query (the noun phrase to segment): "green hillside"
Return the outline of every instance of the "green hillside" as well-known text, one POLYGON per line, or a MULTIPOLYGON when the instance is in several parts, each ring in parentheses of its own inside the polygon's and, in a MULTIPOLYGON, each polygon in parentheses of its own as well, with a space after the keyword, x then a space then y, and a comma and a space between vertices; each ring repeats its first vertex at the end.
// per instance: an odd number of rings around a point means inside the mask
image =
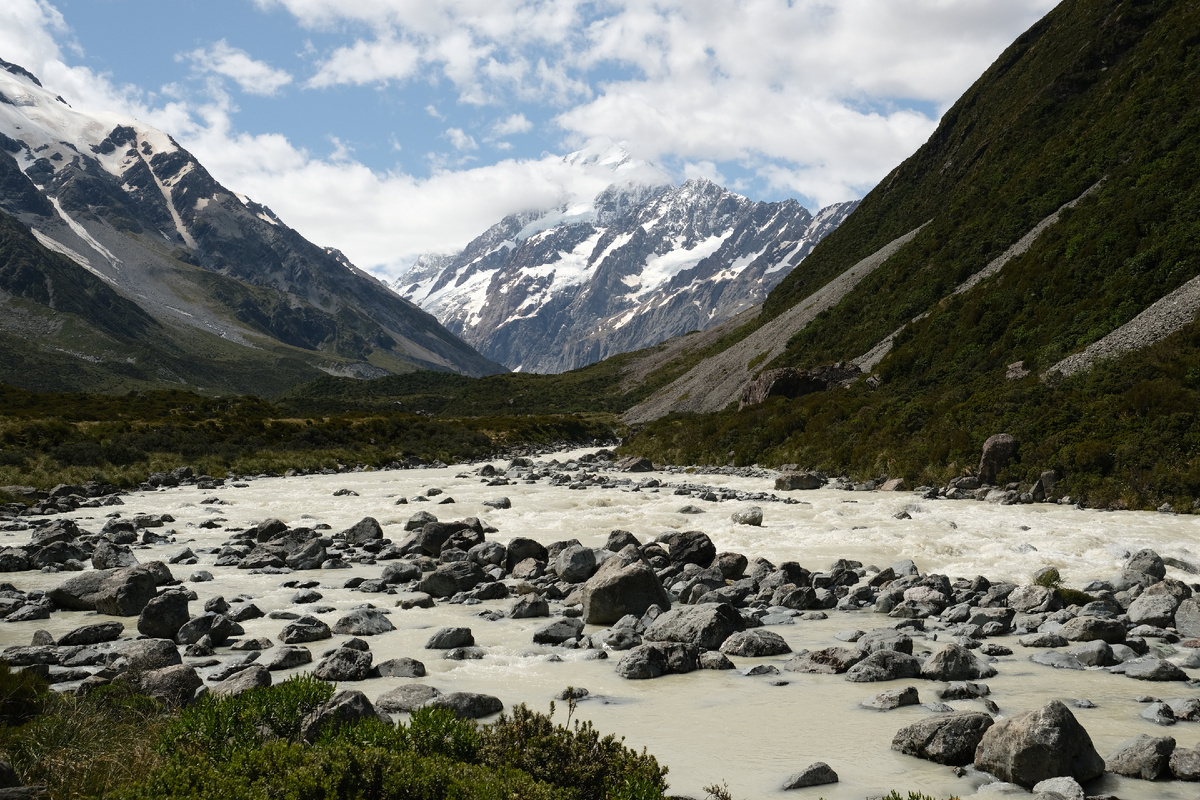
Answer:
POLYGON ((928 222, 921 232, 838 304, 792 337, 784 354, 761 368, 814 366, 862 356, 889 334, 903 327, 890 354, 875 368, 880 388, 872 390, 862 381, 849 388, 717 415, 672 417, 648 425, 628 447, 676 462, 799 463, 863 477, 902 476, 919 483, 943 480, 976 463, 984 438, 1003 430, 1022 440, 1022 458, 1004 478, 1028 481, 1044 469, 1057 468, 1066 476, 1065 491, 1098 504, 1147 506, 1166 500, 1188 507, 1200 493, 1200 464, 1194 464, 1200 433, 1194 414, 1200 395, 1200 329, 1193 323, 1161 342, 1063 380, 1039 377, 1051 366, 1114 330, 1200 272, 1200 5, 1164 0, 1066 0, 1015 42, 950 110, 931 139, 866 197, 856 212, 771 294, 755 327, 775 317, 886 243, 928 222), (1043 219, 1099 182, 1099 187, 993 276, 958 296, 953 290, 1020 239, 1043 219), (1007 380, 1007 366, 1022 360, 1030 375, 1007 380))

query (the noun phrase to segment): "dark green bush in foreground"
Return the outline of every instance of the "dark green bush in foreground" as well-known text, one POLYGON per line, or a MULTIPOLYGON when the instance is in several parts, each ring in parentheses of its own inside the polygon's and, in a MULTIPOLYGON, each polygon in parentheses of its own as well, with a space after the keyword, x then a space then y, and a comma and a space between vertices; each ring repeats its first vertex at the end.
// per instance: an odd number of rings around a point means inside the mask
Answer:
POLYGON ((96 690, 84 698, 48 693, 44 683, 0 663, 0 755, 10 760, 25 783, 44 785, 51 800, 71 798, 273 800, 443 800, 451 797, 485 800, 662 800, 666 772, 652 756, 626 748, 616 736, 600 736, 589 723, 556 726, 550 717, 520 706, 490 726, 459 719, 446 709, 418 709, 406 724, 393 726, 374 719, 325 731, 314 744, 299 740, 303 718, 333 695, 333 685, 302 675, 272 687, 251 690, 233 697, 208 697, 176 713, 130 691, 128 682, 96 690))

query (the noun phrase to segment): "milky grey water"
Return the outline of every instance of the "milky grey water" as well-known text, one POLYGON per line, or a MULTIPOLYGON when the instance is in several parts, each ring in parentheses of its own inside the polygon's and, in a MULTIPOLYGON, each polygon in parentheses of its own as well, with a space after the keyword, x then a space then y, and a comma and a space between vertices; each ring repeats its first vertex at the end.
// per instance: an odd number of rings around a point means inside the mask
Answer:
MULTIPOLYGON (((448 520, 477 516, 499 529, 498 542, 522 535, 547 543, 568 538, 601 547, 612 529, 630 530, 644 542, 667 530, 704 530, 721 550, 824 569, 840 557, 882 566, 911 557, 923 572, 1027 582, 1040 566, 1057 566, 1069 586, 1115 574, 1127 553, 1149 546, 1161 554, 1196 563, 1200 518, 1136 512, 1110 513, 1053 505, 1003 507, 975 501, 925 501, 910 493, 794 492, 799 504, 763 503, 763 527, 735 525, 729 516, 748 502, 707 503, 670 493, 623 488, 576 490, 540 483, 487 487, 473 472, 477 466, 262 479, 206 491, 192 487, 133 493, 122 507, 80 510, 69 515, 90 531, 100 530, 106 513, 171 513, 176 542, 134 551, 142 562, 166 557, 186 547, 212 547, 228 539, 228 532, 197 527, 204 520, 220 519, 223 526, 241 528, 272 516, 295 526, 327 523, 334 532, 372 515, 394 541, 404 538, 403 522, 418 509, 448 520), (446 492, 431 502, 394 505, 434 487, 446 492), (496 510, 482 504, 501 495, 511 498, 512 509, 496 510), (678 513, 689 502, 705 509, 701 516, 678 513), (356 491, 358 496, 333 496, 339 488, 356 491), (225 504, 201 505, 214 495, 225 504), (913 519, 893 518, 904 509, 913 519), (437 505, 447 495, 456 503, 437 505)), ((614 671, 620 652, 605 660, 589 660, 586 652, 532 645, 532 634, 545 620, 483 620, 480 611, 507 609, 512 600, 401 611, 390 596, 339 589, 349 576, 377 577, 386 563, 279 576, 211 566, 216 556, 203 555, 199 565, 171 568, 180 580, 201 568, 212 571, 214 581, 186 584, 199 595, 193 614, 211 597, 249 594, 264 612, 288 608, 294 591, 279 585, 289 578, 318 578, 329 624, 351 608, 367 602, 389 609, 397 631, 369 639, 376 663, 402 655, 420 659, 430 672, 424 679, 383 678, 352 684, 373 699, 400 684, 418 680, 442 691, 482 691, 541 710, 566 686, 585 687, 592 695, 575 712, 639 748, 645 747, 670 768, 671 791, 703 798, 705 785, 727 782, 735 798, 864 798, 896 789, 919 790, 936 796, 971 795, 986 778, 975 773, 959 779, 946 767, 893 752, 889 746, 895 731, 931 713, 919 705, 881 713, 858 707, 883 689, 915 684, 923 702, 936 701, 936 684, 922 680, 856 684, 837 676, 788 673, 763 678, 740 674, 748 666, 787 660, 733 658, 739 671, 703 671, 643 681, 623 680, 614 671), (467 624, 488 654, 479 661, 447 661, 422 647, 433 629, 467 624), (827 761, 842 777, 839 784, 784 794, 779 788, 789 775, 815 761, 827 761)), ((1123 739, 1141 733, 1173 736, 1187 748, 1200 742, 1200 722, 1163 728, 1141 719, 1137 695, 1200 697, 1184 683, 1148 684, 1100 671, 1061 671, 1031 663, 1014 636, 1001 638, 1015 653, 995 661, 999 676, 987 680, 1002 717, 1033 709, 1053 699, 1088 698, 1098 707, 1075 712, 1105 756, 1123 739)), ((880 614, 830 612, 827 620, 772 626, 795 650, 835 645, 838 631, 879 627, 895 622, 880 614)), ((58 612, 46 621, 0 624, 0 647, 27 643, 40 627, 56 635, 107 618, 86 612, 58 612)), ((1187 784, 1108 778, 1100 789, 1128 798, 1192 798, 1197 792, 1187 784)), ((636 476, 749 491, 770 491, 767 479, 656 474, 636 476)), ((29 572, 2 576, 20 589, 51 588, 70 575, 29 572)), ((284 622, 261 618, 245 623, 246 636, 276 638, 284 622)), ((0 546, 25 543, 29 533, 0 534, 0 546)), ((348 636, 308 645, 316 657, 348 636)), ((979 701, 957 701, 955 709, 983 710, 979 701)), ((937 649, 942 642, 917 640, 917 650, 937 649)), ((135 635, 136 619, 125 618, 127 635, 135 635)), ((1171 568, 1172 578, 1195 579, 1171 568)))

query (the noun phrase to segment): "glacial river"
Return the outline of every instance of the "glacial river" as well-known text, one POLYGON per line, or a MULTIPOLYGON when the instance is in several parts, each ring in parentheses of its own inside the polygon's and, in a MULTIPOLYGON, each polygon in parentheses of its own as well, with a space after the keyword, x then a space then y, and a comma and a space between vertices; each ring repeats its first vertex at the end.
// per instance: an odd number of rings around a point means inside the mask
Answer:
MULTIPOLYGON (((709 502, 647 490, 554 487, 545 482, 488 488, 469 466, 250 480, 245 488, 179 488, 126 495, 124 507, 80 510, 69 515, 90 531, 100 530, 106 514, 171 513, 176 542, 134 550, 141 561, 163 559, 185 547, 217 547, 229 533, 197 527, 202 521, 221 517, 223 526, 241 528, 272 516, 298 527, 327 523, 335 532, 373 515, 395 542, 404 538, 403 522, 419 509, 448 521, 476 515, 500 530, 489 537, 504 542, 519 535, 547 543, 568 538, 601 547, 612 529, 631 530, 643 543, 668 530, 704 530, 720 550, 823 569, 842 557, 882 566, 910 557, 923 572, 1024 582, 1040 567, 1056 566, 1071 587, 1116 574, 1127 554, 1144 546, 1191 563, 1200 562, 1200 517, 1134 512, 1109 513, 1056 505, 998 506, 979 501, 925 501, 910 493, 814 491, 792 493, 799 504, 763 503, 763 527, 736 526, 729 517, 747 502, 709 502), (395 503, 435 487, 446 493, 428 502, 395 503), (482 503, 501 496, 511 498, 512 509, 495 510, 482 503), (703 507, 704 515, 678 513, 688 503, 703 507), (333 496, 338 489, 357 491, 357 496, 333 496), (200 504, 213 495, 225 504, 200 504), (893 518, 904 509, 912 519, 893 518)), ((726 783, 735 798, 861 798, 916 789, 938 797, 971 796, 987 778, 972 771, 960 779, 949 768, 891 751, 894 732, 931 713, 920 705, 880 713, 858 705, 884 689, 915 684, 923 702, 936 702, 936 684, 922 680, 856 684, 837 676, 790 673, 758 678, 740 674, 749 666, 788 659, 734 659, 738 671, 703 671, 645 681, 628 681, 616 675, 617 652, 608 660, 586 659, 586 652, 535 646, 531 634, 545 619, 488 621, 477 616, 483 610, 508 608, 512 600, 401 611, 389 596, 337 589, 351 576, 377 577, 387 562, 344 570, 267 576, 212 566, 215 555, 202 555, 200 565, 171 567, 183 581, 197 568, 212 571, 215 580, 188 584, 199 596, 193 614, 212 596, 250 595, 264 612, 288 608, 295 590, 279 586, 290 577, 320 579, 321 604, 338 609, 318 615, 331 623, 352 607, 368 602, 389 609, 397 631, 368 639, 376 662, 405 655, 424 661, 430 674, 424 679, 384 678, 348 685, 374 698, 403 683, 418 680, 442 690, 484 692, 541 710, 567 685, 590 690, 575 713, 649 751, 670 768, 671 792, 704 798, 703 786, 726 783), (422 647, 434 628, 466 624, 488 655, 476 661, 448 661, 422 647), (827 762, 841 776, 838 784, 785 793, 779 789, 788 776, 816 761, 827 762)), ((1175 736, 1182 748, 1200 742, 1200 723, 1182 722, 1166 729, 1140 718, 1139 694, 1167 698, 1200 696, 1184 683, 1144 683, 1101 671, 1061 671, 1031 663, 1014 635, 997 639, 1015 652, 994 662, 999 674, 986 681, 1003 717, 1039 707, 1052 699, 1089 698, 1096 708, 1073 710, 1104 757, 1122 740, 1140 733, 1175 736)), ((828 619, 772 627, 796 650, 835 645, 837 632, 889 625, 886 615, 830 612, 828 619)), ((45 628, 55 635, 107 618, 84 612, 56 612, 49 621, 0 624, 0 647, 28 643, 35 629, 45 628)), ((1129 799, 1196 797, 1194 784, 1106 778, 1088 793, 1110 792, 1129 799)), ((751 492, 771 490, 768 480, 712 475, 651 474, 665 483, 687 481, 751 492)), ((27 572, 0 576, 23 590, 53 587, 70 575, 27 572)), ((263 618, 245 623, 246 636, 275 638, 285 622, 263 618)), ((0 546, 27 542, 29 533, 0 533, 0 546)), ((348 637, 310 644, 316 658, 348 637)), ((983 710, 979 701, 955 701, 955 709, 983 710)), ((941 642, 917 640, 917 650, 935 650, 941 642)), ((126 635, 136 635, 136 619, 125 618, 126 635)), ((1190 582, 1197 579, 1172 568, 1168 575, 1190 582)))

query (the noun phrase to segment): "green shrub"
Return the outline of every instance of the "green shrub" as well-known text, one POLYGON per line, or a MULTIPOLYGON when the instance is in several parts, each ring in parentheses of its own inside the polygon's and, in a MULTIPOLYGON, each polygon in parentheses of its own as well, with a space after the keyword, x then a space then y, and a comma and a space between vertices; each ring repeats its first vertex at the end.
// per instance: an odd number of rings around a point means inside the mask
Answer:
POLYGON ((49 697, 49 685, 47 681, 26 670, 13 671, 7 661, 0 661, 0 726, 15 726, 27 722, 41 712, 49 697))
POLYGON ((150 698, 134 695, 119 687, 109 691, 97 691, 84 698, 67 695, 51 694, 46 697, 38 715, 19 727, 0 727, 0 746, 22 780, 29 785, 44 785, 51 800, 65 800, 86 797, 102 797, 121 787, 142 779, 152 772, 161 762, 154 746, 164 725, 161 706, 150 698))
POLYGON ((422 757, 414 753, 346 744, 312 746, 278 740, 234 753, 228 760, 189 759, 169 764, 145 780, 113 795, 116 800, 211 800, 279 800, 448 800, 452 798, 476 798, 480 800, 571 800, 572 795, 531 779, 528 775, 510 768, 485 768, 441 756, 422 757))
POLYGON ((654 757, 625 747, 622 739, 609 735, 601 737, 590 722, 575 721, 573 726, 557 725, 552 721, 553 707, 550 715, 533 712, 522 704, 513 709, 511 717, 503 714, 497 721, 482 729, 481 763, 492 766, 509 765, 519 768, 539 780, 576 791, 580 800, 601 800, 612 795, 641 798, 660 798, 667 785, 664 779, 668 769, 660 766, 654 757))
POLYGON ((234 753, 256 747, 266 739, 274 738, 292 741, 297 740, 303 717, 333 696, 334 686, 306 674, 295 676, 277 685, 253 689, 231 696, 217 697, 207 696, 179 713, 166 729, 159 751, 174 758, 184 757, 207 759, 220 762, 228 760, 234 753))

